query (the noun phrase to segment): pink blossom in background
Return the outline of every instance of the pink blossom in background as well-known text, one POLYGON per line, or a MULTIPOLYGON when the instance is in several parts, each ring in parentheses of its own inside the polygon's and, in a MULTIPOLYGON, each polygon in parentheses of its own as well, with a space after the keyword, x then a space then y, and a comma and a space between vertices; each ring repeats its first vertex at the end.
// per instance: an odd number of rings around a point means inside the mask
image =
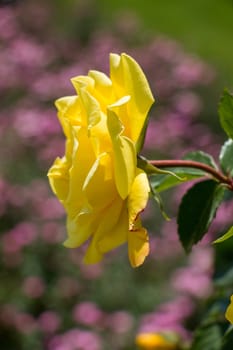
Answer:
POLYGON ((190 91, 187 90, 187 91, 179 93, 180 94, 175 95, 173 99, 174 107, 179 114, 179 115, 183 116, 183 120, 187 114, 188 117, 189 116, 196 116, 200 113, 203 106, 202 107, 202 102, 199 96, 190 91))
POLYGON ((0 215, 3 216, 6 212, 8 206, 9 200, 9 194, 8 196, 9 187, 10 187, 8 183, 4 179, 0 178, 0 215))
POLYGON ((2 238, 2 246, 3 258, 6 266, 11 267, 18 267, 21 263, 23 258, 21 250, 25 247, 33 243, 37 237, 37 227, 33 224, 29 222, 22 222, 18 224, 18 225, 7 232, 5 234, 2 238))
POLYGON ((206 298, 211 295, 213 289, 213 285, 212 278, 213 272, 214 256, 212 247, 208 246, 201 242, 198 247, 194 247, 188 259, 189 263, 187 266, 176 269, 172 276, 171 284, 175 290, 183 294, 192 296, 195 299, 202 299, 206 298))
POLYGON ((19 106, 15 114, 14 119, 14 123, 13 125, 15 129, 16 133, 18 133, 21 138, 33 143, 38 142, 39 145, 45 141, 47 141, 47 138, 52 135, 55 135, 60 132, 60 128, 59 124, 54 122, 55 120, 55 113, 49 110, 43 109, 38 110, 30 108, 22 107, 19 106))
POLYGON ((42 297, 42 296, 44 293, 46 287, 44 281, 38 276, 30 276, 26 278, 25 278, 23 282, 22 289, 24 294, 28 297, 34 299, 42 297))
POLYGON ((24 334, 26 334, 28 335, 33 332, 37 329, 37 326, 35 318, 30 314, 22 312, 18 312, 20 313, 16 314, 14 322, 15 324, 16 329, 24 334))
POLYGON ((10 230, 8 234, 11 236, 12 241, 14 241, 20 248, 30 244, 36 240, 38 233, 38 228, 35 224, 28 222, 20 222, 19 224, 15 226, 12 230, 10 230))
POLYGON ((68 298, 77 297, 77 296, 81 291, 81 286, 77 279, 66 276, 62 277, 61 276, 57 282, 57 286, 56 287, 60 294, 62 298, 68 298))
POLYGON ((52 162, 53 159, 59 154, 59 155, 63 155, 64 153, 64 140, 59 137, 55 136, 55 137, 50 139, 50 141, 47 141, 45 145, 43 147, 42 146, 38 152, 38 160, 43 166, 43 164, 47 164, 49 166, 52 162))
POLYGON ((129 332, 132 328, 134 323, 133 317, 131 316, 129 312, 125 311, 117 311, 107 316, 107 324, 110 329, 115 333, 120 334, 129 332))
POLYGON ((180 64, 178 64, 175 68, 173 73, 174 75, 174 79, 178 81, 181 86, 186 88, 192 86, 196 83, 203 82, 203 84, 208 84, 213 80, 214 76, 214 72, 209 67, 209 66, 200 61, 198 58, 192 57, 194 58, 183 58, 183 59, 180 64), (202 78, 205 77, 205 79, 202 78))
POLYGON ((159 233, 154 232, 156 233, 151 232, 150 244, 151 246, 151 257, 157 261, 165 261, 165 260, 174 258, 174 259, 181 254, 182 250, 180 243, 177 239, 177 225, 175 220, 173 219, 172 219, 168 221, 164 221, 161 226, 159 233), (172 249, 172 253, 171 255, 171 251, 172 249))
POLYGON ((212 281, 211 281, 209 276, 204 273, 201 273, 198 269, 194 268, 190 268, 186 267, 186 268, 179 269, 175 272, 173 277, 172 284, 175 290, 182 293, 188 294, 194 297, 199 298, 207 298, 212 292, 212 281))
POLYGON ((104 272, 104 265, 100 263, 101 264, 95 265, 84 265, 84 264, 80 266, 80 270, 82 274, 83 277, 87 280, 94 280, 100 278, 101 278, 101 276, 104 272))
POLYGON ((156 332, 175 332, 181 337, 185 339, 189 339, 191 335, 186 329, 184 324, 186 319, 191 315, 194 309, 194 305, 189 297, 179 297, 170 302, 165 303, 160 305, 158 309, 150 313, 144 315, 141 320, 139 328, 139 333, 156 332))
POLYGON ((19 29, 16 21, 15 20, 15 16, 13 11, 9 8, 6 7, 1 9, 0 24, 0 36, 2 40, 8 40, 17 34, 18 29, 19 29))
POLYGON ((2 241, 3 247, 2 248, 4 253, 7 254, 16 254, 20 251, 21 247, 17 242, 18 241, 14 241, 13 236, 14 235, 9 234, 5 234, 3 238, 2 237, 2 241))
POLYGON ((214 254, 214 250, 208 245, 200 245, 199 243, 199 245, 193 248, 191 253, 188 259, 191 266, 195 266, 199 271, 207 274, 212 275, 213 271, 214 254))
POLYGON ((64 239, 65 235, 64 231, 65 229, 61 224, 56 222, 57 221, 49 221, 51 222, 47 222, 42 225, 41 224, 40 236, 42 239, 42 240, 48 244, 52 244, 61 243, 64 239))
POLYGON ((22 252, 17 250, 18 247, 15 249, 14 244, 13 244, 11 240, 8 242, 13 245, 13 248, 12 251, 10 251, 4 252, 3 258, 3 262, 5 267, 10 269, 19 268, 21 265, 23 261, 23 256, 22 252), (15 250, 14 252, 13 250, 14 248, 15 250))
POLYGON ((64 216, 64 210, 62 206, 54 197, 50 197, 43 200, 43 202, 39 203, 39 200, 37 206, 37 210, 40 215, 40 217, 46 220, 57 219, 58 219, 64 216))
POLYGON ((14 321, 18 312, 16 308, 13 304, 3 304, 5 305, 1 305, 0 312, 0 323, 4 325, 6 327, 10 327, 14 326, 14 321))
POLYGON ((49 61, 49 52, 45 51, 45 46, 36 42, 34 38, 28 37, 24 35, 19 36, 12 41, 12 44, 9 49, 10 55, 12 58, 12 64, 22 66, 20 67, 24 69, 28 69, 32 72, 31 68, 35 69, 35 67, 39 68, 45 66, 49 61))
POLYGON ((90 331, 88 331, 77 329, 71 329, 65 333, 55 336, 50 342, 48 348, 50 350, 91 350, 89 349, 96 350, 101 350, 102 346, 101 341, 98 335, 90 331))
POLYGON ((219 208, 216 214, 216 217, 213 224, 210 228, 210 234, 212 234, 212 240, 213 240, 219 237, 229 229, 229 228, 232 224, 232 205, 231 201, 227 201, 223 203, 222 204, 219 208))
POLYGON ((61 322, 61 320, 58 314, 59 313, 57 313, 53 311, 46 311, 41 314, 40 315, 37 321, 40 329, 45 333, 50 333, 48 334, 55 333, 59 329, 61 322))
POLYGON ((89 302, 83 302, 74 306, 73 313, 73 318, 75 322, 88 326, 99 327, 101 326, 101 322, 103 318, 104 314, 103 313, 97 306, 97 305, 92 302, 87 301, 89 302))

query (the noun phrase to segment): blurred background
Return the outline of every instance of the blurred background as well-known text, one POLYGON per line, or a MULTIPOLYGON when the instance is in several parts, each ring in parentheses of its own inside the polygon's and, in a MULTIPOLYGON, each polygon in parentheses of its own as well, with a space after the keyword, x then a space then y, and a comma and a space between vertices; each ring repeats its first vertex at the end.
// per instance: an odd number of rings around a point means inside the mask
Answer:
POLYGON ((50 191, 46 174, 55 157, 64 153, 64 138, 56 116, 54 99, 74 93, 69 79, 79 74, 86 75, 89 69, 101 70, 108 74, 109 52, 125 52, 133 56, 140 64, 149 80, 156 102, 150 114, 150 122, 142 154, 155 159, 178 158, 190 151, 200 149, 216 157, 224 137, 219 125, 217 113, 217 104, 224 87, 233 88, 233 55, 232 34, 233 2, 229 0, 212 0, 189 2, 182 0, 169 2, 150 0, 143 1, 89 0, 55 0, 45 1, 25 0, 11 1, 0 1, 0 222, 0 246, 1 252, 0 279, 0 349, 5 350, 136 350, 135 337, 140 332, 173 332, 178 342, 189 342, 202 313, 215 291, 213 280, 214 276, 221 276, 231 263, 232 242, 215 248, 208 243, 231 224, 232 214, 228 199, 221 207, 206 239, 194 249, 189 256, 185 255, 178 240, 175 218, 180 198, 187 189, 186 185, 164 194, 165 209, 172 220, 165 222, 156 204, 151 201, 144 215, 144 224, 149 230, 151 245, 151 253, 143 266, 135 270, 129 266, 126 247, 122 247, 108 256, 101 264, 94 266, 82 265, 83 248, 70 250, 61 246, 66 234, 64 210, 50 191))

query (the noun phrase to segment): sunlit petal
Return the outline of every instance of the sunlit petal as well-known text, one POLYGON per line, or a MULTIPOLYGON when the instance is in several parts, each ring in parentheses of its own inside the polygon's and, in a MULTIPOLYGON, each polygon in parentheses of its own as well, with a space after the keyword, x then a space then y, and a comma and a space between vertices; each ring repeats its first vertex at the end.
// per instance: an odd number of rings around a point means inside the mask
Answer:
POLYGON ((56 158, 53 165, 50 169, 48 173, 48 177, 49 179, 50 185, 54 193, 59 199, 62 203, 66 199, 68 194, 69 188, 69 176, 67 164, 64 158, 56 158))
POLYGON ((233 324, 233 294, 230 299, 231 300, 230 304, 227 309, 225 315, 228 321, 232 324, 233 324))
POLYGON ((132 185, 132 187, 128 197, 128 203, 129 221, 129 225, 130 229, 133 228, 134 222, 140 213, 142 211, 143 211, 147 204, 148 199, 150 190, 149 184, 147 176, 141 169, 137 169, 137 171, 136 176, 132 185))
POLYGON ((131 96, 130 102, 127 106, 128 110, 127 117, 128 115, 128 125, 130 125, 130 138, 136 143, 137 143, 147 118, 147 115, 151 106, 155 102, 152 94, 147 80, 143 72, 137 62, 133 58, 126 54, 122 54, 121 56, 114 54, 110 54, 110 76, 113 82, 113 85, 117 92, 117 97, 119 98, 125 95, 131 96))
POLYGON ((140 220, 137 220, 137 221, 135 225, 134 230, 130 230, 128 234, 128 253, 130 262, 132 266, 133 267, 137 267, 141 265, 144 261, 146 257, 149 253, 149 240, 147 232, 141 225, 140 220))
POLYGON ((121 197, 121 198, 125 199, 128 195, 133 182, 135 176, 136 166, 136 152, 133 144, 131 140, 121 135, 123 128, 121 123, 116 114, 112 111, 108 109, 108 120, 107 122, 112 141, 113 149, 114 166, 116 186, 121 197))

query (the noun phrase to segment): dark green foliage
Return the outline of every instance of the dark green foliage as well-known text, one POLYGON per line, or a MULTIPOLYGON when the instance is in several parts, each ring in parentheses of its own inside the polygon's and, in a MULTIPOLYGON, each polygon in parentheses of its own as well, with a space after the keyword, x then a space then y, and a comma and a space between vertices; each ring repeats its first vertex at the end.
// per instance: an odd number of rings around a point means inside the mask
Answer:
POLYGON ((216 164, 212 156, 211 155, 206 153, 202 151, 193 151, 195 152, 191 152, 185 155, 184 159, 186 160, 190 160, 200 162, 210 166, 214 168, 217 168, 216 164))
POLYGON ((164 175, 158 175, 152 176, 151 181, 151 185, 157 192, 161 192, 188 181, 201 177, 205 175, 204 171, 196 169, 190 168, 184 168, 181 167, 177 168, 167 168, 173 173, 179 177, 172 176, 168 174, 164 175))
POLYGON ((220 277, 216 280, 215 281, 215 286, 218 288, 225 288, 225 289, 229 288, 231 289, 233 285, 233 268, 230 268, 224 275, 220 277))
POLYGON ((220 350, 221 348, 221 334, 219 326, 216 324, 208 324, 200 327, 196 332, 194 340, 190 350, 220 350))
MULTIPOLYGON (((172 176, 168 174, 159 174, 152 177, 151 182, 152 186, 157 192, 161 192, 170 188, 191 180, 196 179, 202 177, 206 175, 205 171, 196 168, 178 167, 168 168, 170 172, 175 174, 177 176, 172 176)), ((190 160, 203 163, 212 167, 216 169, 216 165, 212 157, 208 154, 201 151, 197 151, 193 152, 189 152, 183 159, 186 160, 190 160)))
POLYGON ((178 218, 178 232, 180 240, 184 248, 187 252, 191 250, 192 246, 196 243, 201 240, 204 235, 207 231, 215 215, 217 209, 221 202, 223 198, 224 191, 225 191, 223 187, 213 180, 208 180, 197 183, 184 195, 179 209, 178 218))
POLYGON ((229 138, 233 139, 233 96, 225 89, 222 96, 220 100, 218 112, 219 112, 220 122, 222 127, 226 133, 229 137, 229 138))
MULTIPOLYGON (((222 169, 226 175, 231 176, 233 176, 233 140, 230 139, 226 141, 222 147, 221 150, 220 154, 219 159, 222 169)), ((233 115, 232 113, 232 117, 233 119, 233 115)))
POLYGON ((233 327, 231 326, 226 332, 222 340, 222 343, 221 350, 232 350, 233 348, 233 327))

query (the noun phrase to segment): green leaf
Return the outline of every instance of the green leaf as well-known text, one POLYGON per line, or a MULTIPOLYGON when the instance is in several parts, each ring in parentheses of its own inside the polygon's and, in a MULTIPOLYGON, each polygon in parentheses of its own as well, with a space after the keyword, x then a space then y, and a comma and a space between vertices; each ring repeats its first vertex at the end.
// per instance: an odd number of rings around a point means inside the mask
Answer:
POLYGON ((151 193, 153 198, 157 203, 161 212, 161 213, 165 220, 169 221, 170 219, 168 215, 166 213, 164 209, 164 207, 162 199, 160 196, 160 194, 151 187, 151 193))
POLYGON ((187 160, 191 160, 203 163, 208 165, 216 169, 217 169, 217 166, 212 156, 202 151, 194 151, 185 155, 183 159, 187 160))
POLYGON ((228 270, 225 274, 214 281, 214 285, 219 288, 224 288, 226 289, 230 287, 230 289, 232 289, 233 281, 233 266, 232 268, 228 270))
POLYGON ((229 328, 224 335, 223 339, 222 340, 222 345, 221 350, 232 350, 233 346, 233 326, 230 326, 229 328))
POLYGON ((149 119, 149 114, 148 114, 145 120, 143 127, 136 144, 136 150, 137 154, 140 153, 140 152, 143 147, 146 135, 146 133, 148 125, 149 119))
POLYGON ((222 96, 220 100, 218 112, 219 112, 220 122, 222 127, 228 136, 232 139, 233 139, 233 96, 225 89, 222 96))
POLYGON ((226 233, 219 238, 212 243, 220 243, 232 237, 233 235, 233 225, 226 233))
POLYGON ((182 181, 182 178, 178 176, 174 173, 172 171, 161 169, 155 166, 148 162, 148 161, 145 157, 138 155, 137 158, 137 166, 141 169, 145 171, 148 175, 157 174, 162 174, 174 176, 176 178, 180 181, 182 181))
MULTIPOLYGON (((178 176, 178 178, 172 177, 168 175, 156 175, 151 178, 151 185, 156 191, 161 192, 185 182, 205 176, 206 172, 202 170, 196 168, 180 167, 167 168, 167 170, 178 176)), ((191 152, 185 155, 184 160, 190 160, 200 162, 208 165, 216 169, 217 167, 212 156, 208 154, 201 151, 194 151, 196 152, 191 152)))
POLYGON ((230 139, 226 141, 222 147, 221 150, 219 157, 220 164, 222 168, 222 169, 226 175, 233 176, 233 140, 230 139))
POLYGON ((220 350, 221 348, 221 332, 220 327, 216 324, 204 324, 206 325, 202 325, 199 329, 197 329, 192 346, 191 346, 190 350, 220 350))
POLYGON ((198 169, 188 168, 184 168, 178 167, 180 168, 169 168, 167 169, 178 176, 179 177, 175 177, 167 174, 165 175, 156 175, 151 177, 150 179, 151 185, 157 192, 161 192, 188 181, 205 176, 206 173, 203 171, 198 169))
POLYGON ((224 187, 220 185, 213 180, 207 180, 198 183, 193 186, 184 196, 181 203, 179 209, 177 223, 178 221, 178 232, 180 240, 185 250, 189 252, 194 244, 201 240, 204 235, 207 231, 211 223, 215 216, 216 211, 220 204, 223 198, 223 195, 225 191, 224 187))

